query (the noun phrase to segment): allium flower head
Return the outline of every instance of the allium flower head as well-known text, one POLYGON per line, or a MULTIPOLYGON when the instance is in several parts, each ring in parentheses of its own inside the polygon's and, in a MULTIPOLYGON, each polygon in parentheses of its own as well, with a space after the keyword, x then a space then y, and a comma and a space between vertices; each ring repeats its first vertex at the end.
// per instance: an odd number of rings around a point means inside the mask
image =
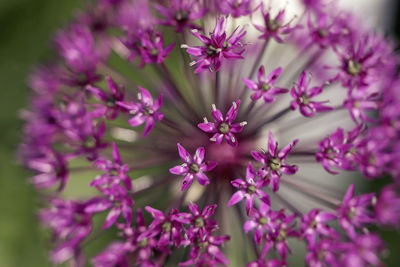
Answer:
POLYGON ((51 232, 52 247, 49 258, 52 264, 107 267, 120 266, 235 266, 266 267, 287 266, 292 260, 292 251, 299 258, 297 243, 303 243, 305 265, 310 266, 383 266, 386 247, 376 228, 388 227, 399 231, 400 131, 398 58, 394 52, 394 45, 375 30, 367 27, 354 15, 330 0, 301 0, 294 15, 289 15, 288 8, 249 0, 200 1, 192 0, 96 0, 64 30, 60 31, 55 39, 58 55, 55 62, 38 68, 29 79, 33 92, 30 106, 20 113, 24 120, 23 139, 19 152, 21 163, 33 172, 31 181, 45 201, 39 215, 41 221, 51 232), (382 187, 381 192, 366 192, 369 182, 384 176, 393 178, 393 183, 382 187))

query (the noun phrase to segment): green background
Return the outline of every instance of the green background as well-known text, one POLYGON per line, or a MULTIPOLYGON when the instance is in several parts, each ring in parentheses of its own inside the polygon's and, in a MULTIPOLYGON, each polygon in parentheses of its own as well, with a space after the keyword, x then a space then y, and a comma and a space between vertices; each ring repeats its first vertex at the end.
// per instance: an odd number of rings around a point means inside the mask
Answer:
MULTIPOLYGON (((18 111, 28 104, 29 91, 26 85, 27 76, 34 66, 51 58, 52 43, 51 39, 56 29, 66 24, 76 9, 85 2, 81 0, 0 0, 0 97, 1 101, 0 110, 0 229, 0 267, 12 267, 49 266, 46 253, 47 249, 46 236, 45 232, 40 228, 36 219, 36 213, 39 203, 34 191, 27 181, 29 173, 20 168, 16 162, 16 150, 20 137, 21 122, 18 118, 18 111)), ((387 260, 388 266, 396 266, 400 261, 400 254, 395 252, 400 249, 399 235, 392 232, 384 232, 383 235, 393 252, 387 260)), ((396 32, 400 29, 396 27, 396 32)))

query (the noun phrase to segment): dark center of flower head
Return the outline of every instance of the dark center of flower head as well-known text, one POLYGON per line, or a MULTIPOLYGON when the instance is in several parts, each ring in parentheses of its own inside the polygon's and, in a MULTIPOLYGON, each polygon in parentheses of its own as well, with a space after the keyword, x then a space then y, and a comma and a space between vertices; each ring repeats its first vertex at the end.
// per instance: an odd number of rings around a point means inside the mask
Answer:
POLYGON ((96 146, 96 142, 97 144, 95 137, 91 136, 90 136, 86 138, 84 142, 84 147, 89 148, 89 149, 97 147, 96 146))
POLYGON ((268 29, 272 31, 276 31, 277 30, 281 27, 281 23, 277 20, 275 19, 271 19, 270 21, 269 19, 268 25, 268 29))
POLYGON ((180 10, 176 12, 174 17, 177 22, 183 22, 187 20, 188 18, 188 13, 186 11, 180 10))
POLYGON ((211 56, 216 56, 219 52, 219 50, 218 49, 211 45, 207 46, 207 48, 206 52, 208 56, 213 57, 211 56))
POLYGON ((261 87, 261 90, 263 91, 267 91, 272 88, 271 87, 269 84, 265 83, 263 83, 261 87))
POLYGON ((111 96, 107 98, 106 103, 105 103, 107 107, 114 107, 116 102, 114 97, 111 96))
POLYGON ((254 194, 257 190, 257 189, 254 185, 250 185, 249 187, 248 185, 247 192, 250 194, 254 194))
POLYGON ((195 219, 195 227, 198 228, 204 227, 204 220, 200 217, 199 217, 195 219))
POLYGON ((347 63, 347 72, 352 75, 355 76, 359 74, 362 70, 362 64, 354 60, 349 60, 347 63))
POLYGON ((317 31, 319 37, 323 38, 327 36, 328 35, 328 31, 325 29, 319 29, 318 32, 317 31))
POLYGON ((218 127, 220 133, 225 134, 229 133, 230 129, 229 125, 227 123, 223 122, 219 125, 219 129, 218 127))
POLYGON ((194 163, 192 164, 191 164, 189 168, 192 173, 198 173, 200 169, 198 165, 194 163))
POLYGON ((168 221, 166 222, 164 222, 162 226, 163 233, 164 232, 170 232, 172 228, 172 226, 170 222, 168 221))
POLYGON ((150 107, 146 106, 143 108, 143 114, 147 116, 149 116, 153 114, 154 114, 154 112, 150 107))
POLYGON ((144 248, 142 247, 146 247, 148 245, 148 241, 147 238, 142 238, 144 239, 140 240, 138 246, 144 248))
POLYGON ((274 171, 276 171, 280 170, 280 169, 282 165, 282 164, 281 160, 278 158, 272 158, 269 163, 269 167, 274 171))
POLYGON ((118 176, 119 173, 117 169, 116 168, 112 168, 109 172, 110 175, 113 176, 118 176))

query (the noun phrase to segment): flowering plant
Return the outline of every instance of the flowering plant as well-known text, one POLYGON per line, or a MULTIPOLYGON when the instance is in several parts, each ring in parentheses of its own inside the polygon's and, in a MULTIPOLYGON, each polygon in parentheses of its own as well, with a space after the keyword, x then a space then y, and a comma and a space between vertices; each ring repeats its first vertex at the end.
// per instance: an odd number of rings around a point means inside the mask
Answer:
POLYGON ((400 94, 397 89, 400 83, 396 70, 397 60, 392 43, 363 25, 356 16, 343 10, 332 1, 302 0, 298 16, 291 15, 288 8, 254 0, 97 0, 66 29, 60 31, 55 40, 58 56, 57 62, 39 68, 32 76, 30 85, 34 91, 30 108, 21 113, 26 122, 20 153, 23 164, 35 172, 31 180, 48 201, 39 214, 42 223, 52 231, 54 245, 49 259, 57 265, 69 261, 76 266, 83 266, 88 262, 95 266, 205 266, 228 265, 233 258, 237 265, 258 266, 286 266, 293 247, 292 240, 303 242, 306 248, 305 262, 309 266, 381 266, 385 244, 374 230, 378 226, 398 228, 400 220, 399 167, 400 94), (377 193, 358 193, 355 188, 372 179, 377 179, 389 174, 394 182, 377 193), (85 247, 105 233, 113 234, 113 239, 95 255, 86 255, 85 247), (366 178, 345 178, 346 173, 359 173, 366 178), (88 189, 76 190, 83 182, 88 189))

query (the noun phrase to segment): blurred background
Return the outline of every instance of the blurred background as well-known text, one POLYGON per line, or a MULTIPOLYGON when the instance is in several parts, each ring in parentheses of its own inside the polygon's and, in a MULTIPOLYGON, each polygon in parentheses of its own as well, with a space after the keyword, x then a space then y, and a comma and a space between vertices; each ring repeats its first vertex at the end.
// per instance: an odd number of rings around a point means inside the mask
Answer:
MULTIPOLYGON (((52 59, 52 37, 57 29, 67 24, 68 20, 73 16, 73 12, 89 1, 79 0, 0 0, 0 129, 0 267, 37 267, 52 266, 48 263, 46 252, 48 248, 46 232, 40 228, 36 219, 36 214, 39 203, 37 196, 27 180, 29 173, 18 166, 16 162, 16 151, 20 137, 21 122, 18 117, 18 112, 28 104, 29 89, 26 85, 27 76, 37 64, 52 59)), ((370 24, 377 25, 393 38, 398 40, 400 33, 400 4, 398 0, 369 0, 353 1, 343 0, 344 4, 363 16, 370 24)), ((400 266, 400 237, 398 233, 385 230, 382 234, 392 252, 386 259, 387 266, 400 266)), ((370 185, 375 191, 386 182, 382 179, 370 185)))

